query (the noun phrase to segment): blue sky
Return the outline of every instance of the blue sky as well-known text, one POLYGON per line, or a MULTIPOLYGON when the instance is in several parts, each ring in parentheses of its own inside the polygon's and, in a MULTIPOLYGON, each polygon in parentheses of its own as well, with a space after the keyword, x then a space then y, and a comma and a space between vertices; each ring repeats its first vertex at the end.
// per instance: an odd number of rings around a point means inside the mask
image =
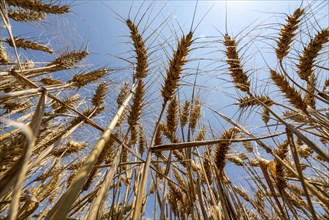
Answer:
MULTIPOLYGON (((69 25, 77 28, 76 33, 80 35, 83 42, 88 44, 89 51, 100 55, 97 59, 93 59, 93 63, 106 63, 110 59, 103 55, 116 54, 124 53, 127 49, 123 47, 123 43, 128 41, 127 37, 129 33, 128 29, 119 17, 112 12, 114 12, 126 19, 131 9, 130 17, 140 19, 141 16, 152 1, 136 1, 132 3, 131 1, 74 1, 72 9, 74 14, 69 15, 69 25), (138 14, 137 11, 142 4, 144 4, 138 14)), ((199 37, 214 36, 218 36, 217 29, 223 33, 225 32, 226 14, 226 3, 227 5, 227 27, 228 33, 235 35, 254 22, 257 24, 264 22, 271 23, 283 22, 284 13, 291 13, 300 5, 300 1, 286 1, 226 1, 199 1, 194 24, 195 25, 201 22, 199 26, 196 30, 195 36, 199 37), (202 21, 200 20, 205 16, 202 21)), ((196 5, 196 1, 178 1, 158 1, 152 6, 153 14, 158 14, 162 10, 151 26, 154 28, 168 18, 169 21, 180 25, 186 32, 191 26, 194 10, 196 5)))

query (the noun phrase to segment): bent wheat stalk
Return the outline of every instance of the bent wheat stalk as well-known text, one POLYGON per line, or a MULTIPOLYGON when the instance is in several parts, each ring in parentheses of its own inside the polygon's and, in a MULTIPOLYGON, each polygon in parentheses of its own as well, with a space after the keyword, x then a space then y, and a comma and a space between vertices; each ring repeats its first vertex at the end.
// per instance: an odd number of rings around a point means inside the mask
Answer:
POLYGON ((24 150, 22 155, 19 161, 13 168, 9 170, 8 174, 11 173, 12 178, 9 178, 9 182, 6 182, 6 174, 0 181, 3 185, 4 182, 6 184, 1 187, 1 193, 6 192, 6 188, 8 190, 15 181, 14 191, 13 189, 12 199, 9 211, 9 220, 15 220, 18 212, 19 203, 19 199, 21 194, 21 188, 25 179, 30 158, 34 144, 36 138, 38 134, 45 108, 45 104, 46 94, 47 93, 43 92, 42 96, 41 96, 35 113, 32 119, 31 123, 28 127, 20 126, 17 122, 16 124, 21 128, 25 135, 28 143, 24 146, 24 150))

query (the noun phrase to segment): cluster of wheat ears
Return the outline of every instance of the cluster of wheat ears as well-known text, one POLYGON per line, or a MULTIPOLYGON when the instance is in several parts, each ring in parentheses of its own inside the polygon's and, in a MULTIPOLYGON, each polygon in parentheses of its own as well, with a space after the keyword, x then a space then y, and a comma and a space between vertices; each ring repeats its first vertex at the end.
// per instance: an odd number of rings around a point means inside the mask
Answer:
MULTIPOLYGON (((191 50, 198 50, 193 29, 181 35, 177 34, 172 53, 167 55, 163 78, 157 86, 160 100, 155 120, 143 120, 143 112, 148 101, 149 79, 156 70, 154 59, 138 22, 133 19, 124 19, 132 47, 130 60, 134 67, 132 73, 117 92, 107 92, 112 82, 103 78, 112 78, 108 69, 83 70, 79 63, 89 55, 85 49, 61 53, 50 62, 40 62, 36 56, 28 57, 25 52, 35 50, 45 53, 57 54, 50 46, 17 36, 13 22, 43 22, 48 15, 55 16, 70 12, 70 7, 61 3, 45 2, 38 0, 1 0, 2 33, 9 37, 0 39, 0 119, 1 123, 0 140, 0 219, 138 219, 146 217, 168 219, 327 219, 329 215, 328 149, 329 137, 329 83, 328 54, 329 28, 306 24, 315 14, 309 6, 302 6, 286 17, 285 23, 277 25, 277 31, 272 52, 276 57, 277 65, 263 70, 267 75, 266 79, 273 92, 257 94, 252 87, 263 82, 254 77, 245 69, 238 39, 226 33, 218 37, 220 41, 212 42, 222 48, 225 59, 216 61, 224 64, 237 93, 235 104, 242 114, 251 114, 250 109, 258 113, 253 117, 259 117, 261 133, 255 133, 254 124, 242 124, 240 116, 235 119, 205 105, 194 92, 196 82, 189 85, 194 89, 191 98, 184 100, 178 94, 183 85, 182 80, 191 56, 191 50), (206 108, 229 127, 215 129, 202 113, 206 108), (84 128, 84 136, 89 132, 99 134, 94 142, 79 142, 74 134, 84 128), (88 97, 79 89, 97 84, 93 97, 88 97), (105 124, 96 123, 95 118, 111 107, 113 112, 106 113, 105 124), (65 81, 55 80, 56 76, 66 71, 75 74, 65 81), (240 173, 243 179, 237 180, 229 178, 232 173, 240 173), (107 101, 106 97, 112 97, 112 102, 107 101)), ((159 35, 153 34, 147 38, 155 38, 159 35)))

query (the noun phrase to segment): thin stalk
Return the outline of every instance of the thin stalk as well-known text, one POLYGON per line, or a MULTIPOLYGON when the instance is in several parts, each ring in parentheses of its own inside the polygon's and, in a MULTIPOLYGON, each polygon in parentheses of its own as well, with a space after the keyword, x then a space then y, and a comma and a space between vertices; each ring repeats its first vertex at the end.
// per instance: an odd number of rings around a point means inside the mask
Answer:
POLYGON ((245 142, 258 140, 270 138, 278 136, 285 134, 285 132, 279 132, 281 133, 271 134, 269 135, 252 138, 232 139, 220 139, 212 140, 198 141, 179 143, 173 143, 158 145, 151 148, 152 151, 155 152, 160 152, 168 150, 175 150, 187 148, 197 147, 206 145, 210 145, 220 143, 226 143, 241 142, 245 142))
POLYGON ((312 203, 309 193, 305 184, 304 176, 303 175, 300 164, 298 152, 295 145, 292 132, 287 128, 286 130, 290 147, 291 147, 291 150, 295 164, 297 169, 298 175, 298 177, 300 181, 306 196, 307 201, 309 209, 309 210, 311 213, 314 220, 316 220, 318 219, 313 206, 312 203))

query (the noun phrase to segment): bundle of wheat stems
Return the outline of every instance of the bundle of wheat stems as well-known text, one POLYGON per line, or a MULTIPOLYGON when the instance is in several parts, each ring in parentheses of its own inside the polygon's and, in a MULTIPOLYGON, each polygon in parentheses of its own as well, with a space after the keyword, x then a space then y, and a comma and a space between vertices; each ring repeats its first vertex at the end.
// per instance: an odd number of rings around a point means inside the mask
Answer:
MULTIPOLYGON (((134 67, 127 79, 119 87, 104 79, 111 78, 110 71, 104 68, 88 70, 79 65, 89 54, 86 50, 67 51, 59 53, 48 45, 13 35, 14 22, 43 22, 49 14, 62 15, 70 12, 70 6, 52 1, 30 0, 2 0, 0 7, 2 22, 0 50, 0 219, 138 219, 146 217, 165 219, 329 219, 329 182, 328 163, 329 123, 328 64, 329 28, 308 23, 317 13, 312 4, 299 7, 280 24, 274 38, 272 52, 276 57, 278 65, 265 68, 272 91, 267 94, 259 94, 253 87, 265 81, 258 81, 244 65, 241 40, 227 33, 212 43, 223 49, 225 71, 231 78, 231 83, 237 90, 236 106, 244 115, 251 109, 257 111, 256 116, 263 120, 261 136, 254 132, 253 124, 243 124, 238 117, 234 119, 203 103, 195 91, 196 82, 192 83, 191 98, 181 99, 182 79, 193 55, 190 51, 200 49, 193 28, 177 36, 170 56, 164 51, 166 59, 163 83, 153 79, 157 69, 158 55, 163 48, 161 44, 154 46, 151 42, 158 42, 162 39, 157 33, 146 37, 141 22, 129 18, 124 20, 132 47, 130 62, 134 67), (157 83, 159 106, 155 121, 144 120, 143 116, 150 101, 149 89, 157 83), (212 115, 229 127, 216 129, 201 112, 210 111, 212 115), (57 58, 45 62, 36 56, 21 56, 27 51, 35 51, 42 57, 44 53, 54 54, 57 58), (81 132, 88 137, 88 132, 96 133, 95 142, 89 137, 82 141, 77 138, 81 132), (81 92, 84 88, 95 89, 92 98, 81 92), (243 184, 235 180, 233 170, 245 179, 243 184), (96 115, 104 114, 105 123, 97 123, 96 115), (64 80, 59 80, 63 71, 70 75, 64 80), (257 114, 260 107, 263 111, 257 114)), ((200 61, 204 57, 194 57, 200 61)))

